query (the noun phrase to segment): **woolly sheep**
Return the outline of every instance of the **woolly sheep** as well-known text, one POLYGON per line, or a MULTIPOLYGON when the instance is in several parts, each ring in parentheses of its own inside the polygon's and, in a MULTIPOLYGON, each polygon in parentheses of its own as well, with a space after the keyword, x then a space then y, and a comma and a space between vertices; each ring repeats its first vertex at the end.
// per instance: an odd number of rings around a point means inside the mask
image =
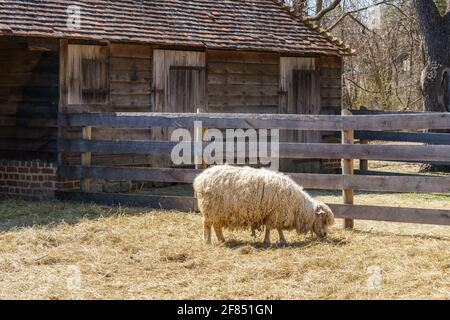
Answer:
POLYGON ((198 206, 204 218, 204 238, 207 244, 211 243, 211 228, 213 227, 219 242, 225 242, 221 228, 225 228, 233 230, 250 228, 254 230, 265 225, 265 236, 264 241, 265 245, 270 245, 270 232, 273 228, 278 231, 281 243, 286 243, 283 230, 295 230, 299 233, 313 232, 320 237, 327 237, 328 227, 334 223, 334 216, 331 210, 327 205, 312 198, 288 176, 265 169, 256 169, 248 167, 237 167, 226 165, 220 165, 209 168, 196 177, 193 185, 198 202, 198 206))

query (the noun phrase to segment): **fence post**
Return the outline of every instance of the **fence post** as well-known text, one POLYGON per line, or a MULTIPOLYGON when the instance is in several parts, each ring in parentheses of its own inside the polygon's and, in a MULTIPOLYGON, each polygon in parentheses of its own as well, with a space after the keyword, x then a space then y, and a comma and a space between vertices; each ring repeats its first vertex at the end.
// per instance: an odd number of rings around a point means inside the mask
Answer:
MULTIPOLYGON (((365 173, 367 172, 369 168, 368 165, 368 160, 362 159, 360 159, 360 171, 361 173, 365 173)), ((364 139, 360 139, 360 143, 361 145, 365 145, 368 144, 368 141, 364 139)))
MULTIPOLYGON (((198 169, 205 169, 207 168, 207 164, 204 159, 203 154, 203 148, 202 151, 201 160, 200 158, 196 156, 195 163, 195 168, 198 169), (200 163, 201 161, 201 165, 200 163)), ((200 141, 203 142, 203 138, 208 129, 206 128, 202 128, 202 130, 197 130, 199 129, 195 128, 194 137, 195 135, 195 141, 198 142, 200 141)), ((204 109, 200 108, 197 109, 197 114, 199 114, 204 113, 204 109)))
MULTIPOLYGON (((81 154, 81 165, 84 166, 91 166, 92 158, 92 153, 90 152, 86 152, 81 154)), ((92 127, 90 126, 85 126, 83 127, 82 128, 82 139, 89 140, 93 139, 92 138, 92 127)), ((85 192, 89 192, 90 190, 91 179, 81 179, 80 184, 81 191, 85 192)))
MULTIPOLYGON (((346 175, 354 175, 354 164, 353 159, 342 159, 342 166, 343 182, 346 175)), ((354 144, 354 130, 342 130, 342 144, 354 144)), ((354 194, 353 189, 342 189, 343 196, 343 200, 344 204, 348 204, 352 205, 354 202, 354 194)), ((348 229, 352 229, 354 226, 354 219, 344 219, 344 228, 348 229)), ((349 115, 353 115, 350 111, 346 109, 342 109, 342 116, 349 115)))

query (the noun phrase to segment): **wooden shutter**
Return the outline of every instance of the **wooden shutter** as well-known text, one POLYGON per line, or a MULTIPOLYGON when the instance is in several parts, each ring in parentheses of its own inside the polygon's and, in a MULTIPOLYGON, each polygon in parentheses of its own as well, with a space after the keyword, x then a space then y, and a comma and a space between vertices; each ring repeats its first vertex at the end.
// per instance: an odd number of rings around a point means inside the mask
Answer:
POLYGON ((67 71, 68 105, 75 105, 102 104, 109 102, 109 74, 108 51, 108 47, 95 45, 68 45, 68 64, 67 71))
POLYGON ((82 82, 81 89, 82 103, 85 104, 93 103, 95 104, 104 103, 108 102, 108 95, 109 91, 108 80, 108 64, 106 60, 100 57, 96 58, 82 59, 81 65, 82 67, 82 82))

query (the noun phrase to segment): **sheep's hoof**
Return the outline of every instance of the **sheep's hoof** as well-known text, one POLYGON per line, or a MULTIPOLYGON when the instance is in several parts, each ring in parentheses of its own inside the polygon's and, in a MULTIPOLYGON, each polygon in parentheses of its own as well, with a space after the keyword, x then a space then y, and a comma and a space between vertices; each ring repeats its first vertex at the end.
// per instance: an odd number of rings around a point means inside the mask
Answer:
POLYGON ((287 246, 287 242, 285 241, 282 241, 278 242, 278 244, 279 247, 283 247, 287 246))
POLYGON ((263 246, 266 247, 270 247, 271 243, 269 242, 263 242, 263 246))

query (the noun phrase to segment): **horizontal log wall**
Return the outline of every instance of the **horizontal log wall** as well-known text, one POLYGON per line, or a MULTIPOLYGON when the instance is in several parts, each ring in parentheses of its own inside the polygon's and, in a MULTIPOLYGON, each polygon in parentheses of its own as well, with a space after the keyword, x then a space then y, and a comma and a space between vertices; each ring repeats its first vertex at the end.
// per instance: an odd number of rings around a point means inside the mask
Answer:
POLYGON ((323 56, 319 59, 320 69, 320 78, 321 84, 320 88, 321 100, 321 113, 323 114, 340 115, 342 107, 342 59, 338 57, 327 57, 323 56))
POLYGON ((279 69, 279 55, 267 53, 245 52, 217 51, 209 50, 207 54, 208 94, 208 106, 209 112, 232 112, 255 113, 278 113, 279 69))
POLYGON ((111 111, 136 112, 148 112, 152 111, 151 95, 152 55, 152 48, 148 45, 138 45, 116 44, 112 43, 110 47, 110 93, 111 111))
MULTIPOLYGON (((90 110, 100 112, 149 112, 153 111, 151 86, 152 80, 152 71, 153 51, 151 45, 137 45, 112 43, 108 48, 109 74, 109 103, 101 105, 81 106, 69 105, 69 112, 74 112, 88 108, 90 110)), ((128 129, 93 128, 92 135, 94 139, 105 140, 148 140, 152 139, 152 128, 128 129)), ((92 154, 92 163, 96 165, 145 165, 151 163, 152 158, 145 155, 92 154)), ((78 126, 66 126, 64 137, 70 139, 74 139, 81 138, 81 128, 78 126)), ((72 164, 76 164, 81 161, 80 154, 66 154, 66 160, 72 164)))
POLYGON ((56 147, 57 133, 56 120, 58 109, 58 40, 27 38, 0 37, 0 148, 1 158, 8 158, 18 160, 30 160, 39 159, 47 161, 56 161, 56 147))

